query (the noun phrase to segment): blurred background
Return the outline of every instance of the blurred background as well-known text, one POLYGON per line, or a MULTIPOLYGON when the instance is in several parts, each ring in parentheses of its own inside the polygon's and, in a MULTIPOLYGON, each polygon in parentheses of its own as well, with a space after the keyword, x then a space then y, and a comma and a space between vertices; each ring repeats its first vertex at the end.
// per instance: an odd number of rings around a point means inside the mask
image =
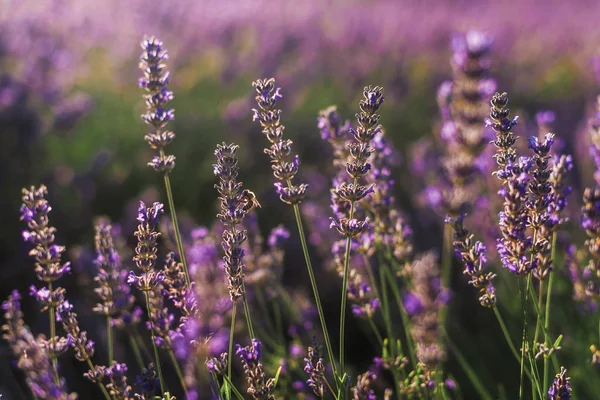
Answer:
MULTIPOLYGON (((555 132, 564 140, 568 151, 578 154, 574 184, 577 188, 593 182, 585 124, 599 89, 592 57, 600 51, 600 3, 596 1, 520 0, 419 1, 289 0, 219 0, 183 1, 0 0, 0 296, 3 300, 14 287, 25 293, 36 277, 20 235, 22 224, 19 220, 20 187, 47 184, 53 209, 51 219, 77 268, 65 284, 71 297, 76 297, 78 282, 90 267, 82 255, 93 246, 93 219, 104 214, 120 224, 126 236, 135 228, 135 210, 138 199, 165 201, 161 178, 145 165, 153 154, 143 139, 146 129, 140 118, 144 105, 137 83, 139 44, 144 35, 158 35, 168 50, 176 119, 171 127, 177 136, 171 148, 178 161, 171 179, 179 215, 190 224, 211 224, 217 211, 212 169, 214 146, 223 140, 241 145, 241 180, 256 193, 263 207, 258 212, 259 225, 264 232, 281 223, 294 233, 293 216, 274 194, 268 160, 262 151, 266 141, 251 118, 254 103, 251 83, 254 79, 274 76, 282 90, 283 120, 303 163, 301 172, 314 188, 307 197, 326 194, 330 178, 318 173, 330 164, 330 154, 324 151, 316 121, 318 111, 335 103, 343 117, 352 119, 365 84, 383 85, 387 99, 382 109, 382 124, 399 154, 396 173, 397 196, 413 228, 418 250, 440 249, 442 220, 433 219, 420 201, 410 166, 415 144, 438 136, 437 87, 452 76, 450 43, 454 34, 477 28, 493 36, 491 75, 498 81, 498 90, 510 93, 512 111, 521 117, 518 134, 524 137, 535 131, 534 114, 542 109, 556 112, 555 132)), ((473 348, 467 351, 474 365, 485 365, 485 383, 510 380, 512 365, 505 352, 493 318, 467 299, 465 309, 457 309, 456 324, 468 327, 469 335, 456 340, 473 348)), ((581 392, 594 399, 600 386, 592 368, 585 366, 570 373, 581 392)), ((284 279, 305 278, 297 240, 290 240, 284 279)), ((584 366, 589 355, 589 336, 572 334, 572 358, 584 366)), ((44 331, 46 324, 34 303, 24 298, 24 309, 34 332, 44 331)), ((335 320, 339 284, 324 290, 335 320)), ((10 351, 0 343, 0 366, 10 369, 10 351)), ((10 393, 7 375, 0 369, 0 389, 10 393)), ((578 324, 597 324, 582 315, 571 320, 578 324)), ((352 355, 356 363, 369 363, 368 354, 352 355)), ((85 390, 85 383, 69 384, 73 390, 85 390)), ((564 299, 570 299, 570 287, 563 287, 564 299)), ((348 344, 361 343, 359 332, 348 344)), ((580 204, 577 190, 572 202, 580 204)))

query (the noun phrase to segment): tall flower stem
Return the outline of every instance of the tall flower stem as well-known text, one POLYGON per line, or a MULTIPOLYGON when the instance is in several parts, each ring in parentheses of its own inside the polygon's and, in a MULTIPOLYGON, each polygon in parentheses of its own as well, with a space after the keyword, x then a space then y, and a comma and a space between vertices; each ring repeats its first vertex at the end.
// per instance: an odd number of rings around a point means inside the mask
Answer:
MULTIPOLYGON (((186 282, 189 288, 191 283, 182 241, 182 237, 181 235, 175 208, 169 174, 166 170, 164 176, 164 181, 169 207, 169 209, 173 225, 176 243, 185 274, 186 282)), ((161 147, 160 152, 161 156, 164 156, 164 151, 161 147)))
MULTIPOLYGON (((232 374, 232 363, 233 347, 234 337, 235 323, 237 311, 237 302, 234 302, 232 308, 231 326, 230 328, 229 343, 228 360, 227 369, 228 367, 227 376, 231 382, 232 374)), ((229 390, 228 395, 228 399, 230 396, 231 388, 228 383, 228 388, 229 390)))
MULTIPOLYGON (((343 374, 345 370, 345 353, 345 321, 348 290, 349 268, 352 237, 347 237, 346 240, 342 287, 341 302, 340 317, 339 340, 339 349, 340 373, 343 374)), ((354 208, 354 203, 351 203, 349 215, 349 220, 353 220, 354 208)), ((356 178, 354 181, 354 187, 358 183, 356 178)))
MULTIPOLYGON (((50 304, 48 310, 49 315, 50 335, 50 340, 54 342, 56 335, 55 319, 56 317, 55 306, 52 304, 50 304)), ((54 382, 57 386, 59 383, 59 377, 57 367, 57 359, 54 351, 51 351, 50 354, 53 370, 53 374, 54 382)), ((53 286, 51 280, 48 284, 48 288, 49 292, 53 292, 53 286)))
POLYGON ((157 371, 159 379, 161 393, 164 393, 165 388, 159 356, 158 350, 155 339, 155 335, 153 327, 152 317, 150 307, 150 303, 149 298, 148 291, 144 291, 148 316, 149 321, 151 326, 150 327, 153 348, 157 371))
POLYGON ((144 362, 141 355, 140 350, 140 349, 134 336, 130 331, 128 335, 130 345, 134 353, 135 358, 139 368, 141 371, 144 367, 144 362))
POLYGON ((299 206, 298 204, 293 204, 294 211, 303 252, 315 301, 322 329, 328 355, 332 368, 334 376, 337 375, 336 364, 328 332, 323 310, 320 298, 315 276, 310 257, 299 206))
MULTIPOLYGON (((546 300, 545 317, 544 324, 545 340, 548 344, 550 342, 549 331, 549 327, 551 304, 551 300, 554 270, 550 270, 549 274, 546 300)), ((548 357, 544 357, 543 366, 543 388, 548 388, 548 357)), ((554 261, 556 258, 556 252, 557 232, 553 232, 552 239, 551 259, 554 261)))
POLYGON ((242 298, 245 316, 246 321, 249 335, 250 339, 251 340, 256 338, 253 327, 251 319, 251 316, 249 308, 246 294, 245 289, 244 289, 242 298))
POLYGON ((187 398, 188 391, 186 386, 184 377, 180 367, 176 359, 172 349, 168 349, 170 350, 168 352, 172 363, 174 367, 179 380, 186 397, 187 398))
POLYGON ((108 359, 108 365, 111 366, 114 359, 113 348, 113 339, 111 323, 111 318, 110 316, 106 316, 107 330, 107 337, 108 359))

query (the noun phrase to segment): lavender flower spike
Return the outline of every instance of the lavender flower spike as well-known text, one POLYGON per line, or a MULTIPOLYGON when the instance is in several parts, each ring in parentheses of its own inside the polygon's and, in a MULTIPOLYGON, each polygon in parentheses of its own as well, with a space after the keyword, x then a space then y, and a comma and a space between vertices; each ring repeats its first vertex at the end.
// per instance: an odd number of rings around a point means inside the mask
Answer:
POLYGON ((174 119, 174 109, 168 108, 167 103, 173 99, 173 92, 168 90, 169 74, 164 63, 168 58, 167 51, 163 49, 163 43, 153 36, 144 40, 141 44, 143 52, 140 58, 140 68, 143 72, 144 76, 138 80, 139 86, 145 89, 146 93, 144 97, 147 108, 146 113, 141 116, 142 120, 152 128, 152 132, 148 133, 145 138, 151 148, 159 152, 148 165, 156 171, 166 173, 171 172, 175 165, 175 156, 165 154, 166 147, 176 138, 174 133, 165 129, 166 125, 174 119))
POLYGON ((256 99, 259 109, 253 109, 254 114, 253 119, 259 121, 263 129, 263 133, 272 145, 263 151, 271 158, 271 165, 275 178, 279 181, 275 183, 276 191, 282 201, 288 204, 298 204, 304 199, 308 185, 304 184, 293 185, 292 181, 298 171, 300 162, 298 156, 291 157, 291 150, 292 140, 282 138, 285 127, 280 122, 280 118, 282 110, 276 108, 278 99, 282 97, 280 93, 280 88, 276 88, 274 78, 268 79, 259 79, 252 83, 257 93, 256 99))
POLYGON ((320 351, 320 347, 317 342, 315 337, 313 337, 313 346, 308 348, 308 357, 304 359, 305 363, 304 372, 309 375, 309 379, 306 382, 308 386, 312 389, 316 396, 323 397, 326 390, 325 383, 325 365, 320 351))
POLYGON ((556 376, 554 381, 550 387, 547 393, 549 400, 571 400, 571 393, 572 389, 570 383, 571 378, 566 376, 567 370, 561 366, 561 371, 556 376))
POLYGON ((262 345, 257 339, 252 339, 252 342, 250 346, 244 347, 237 345, 236 354, 239 355, 242 362, 248 385, 247 393, 251 395, 254 400, 275 400, 274 392, 275 382, 273 378, 269 378, 267 379, 261 363, 260 362, 260 352, 262 345))
POLYGON ((242 183, 237 181, 238 172, 237 145, 224 143, 217 146, 215 153, 217 160, 214 166, 214 174, 219 177, 219 183, 214 186, 219 193, 220 211, 217 216, 222 223, 230 229, 224 230, 222 238, 222 246, 225 252, 224 261, 224 266, 229 282, 228 286, 231 300, 235 302, 244 296, 244 291, 244 266, 243 261, 244 251, 241 246, 247 239, 246 231, 238 230, 237 226, 242 223, 248 212, 257 204, 253 193, 242 189, 242 183))
POLYGON ((163 275, 161 271, 156 271, 154 268, 156 262, 158 249, 157 243, 160 233, 156 230, 158 222, 158 218, 163 212, 163 204, 156 202, 149 208, 142 202, 140 202, 137 219, 139 223, 138 228, 135 234, 138 240, 135 250, 136 254, 133 259, 142 274, 138 276, 131 270, 126 282, 131 285, 135 285, 139 290, 146 292, 153 290, 163 279, 163 275))

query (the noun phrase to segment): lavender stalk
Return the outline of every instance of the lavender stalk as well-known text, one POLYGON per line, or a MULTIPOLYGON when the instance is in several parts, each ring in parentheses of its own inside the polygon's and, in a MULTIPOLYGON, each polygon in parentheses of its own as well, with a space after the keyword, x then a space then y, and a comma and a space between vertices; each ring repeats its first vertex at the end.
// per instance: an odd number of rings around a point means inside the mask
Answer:
POLYGON ((147 164, 156 171, 163 173, 166 192, 178 250, 180 259, 183 265, 188 286, 191 284, 174 203, 169 174, 175 166, 175 156, 166 154, 166 148, 175 139, 175 132, 165 130, 166 125, 174 119, 174 110, 167 107, 167 102, 173 99, 173 92, 167 89, 170 75, 164 63, 168 58, 168 53, 163 48, 163 43, 155 37, 150 37, 141 42, 141 46, 144 51, 140 57, 140 68, 145 75, 138 81, 140 87, 145 89, 146 93, 144 97, 148 111, 142 115, 142 120, 152 127, 152 132, 146 135, 145 139, 152 149, 158 150, 158 154, 147 164))
POLYGON ((282 201, 293 206, 303 253, 322 329, 329 360, 332 366, 334 375, 338 375, 336 365, 319 294, 313 267, 310 257, 299 206, 306 193, 307 184, 293 185, 292 180, 298 171, 299 159, 296 155, 291 163, 287 159, 291 153, 292 140, 283 139, 284 126, 280 123, 281 110, 277 108, 277 100, 282 97, 280 93, 280 88, 276 88, 274 78, 254 81, 252 85, 257 93, 256 99, 259 109, 253 109, 254 115, 253 120, 258 120, 263 128, 263 133, 272 145, 264 151, 271 158, 273 172, 276 179, 275 188, 282 201), (282 185, 284 180, 286 186, 282 185))

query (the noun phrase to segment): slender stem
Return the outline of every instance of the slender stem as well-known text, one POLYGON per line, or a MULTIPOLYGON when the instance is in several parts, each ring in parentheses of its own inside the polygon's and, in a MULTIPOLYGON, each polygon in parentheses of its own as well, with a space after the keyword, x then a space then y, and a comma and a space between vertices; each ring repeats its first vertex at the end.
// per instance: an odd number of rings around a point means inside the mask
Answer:
POLYGON ((173 364, 177 375, 178 377, 186 398, 187 398, 188 391, 183 374, 177 361, 174 354, 172 349, 169 349, 168 353, 173 364))
MULTIPOLYGON (((315 276, 308 250, 308 247, 302 221, 300 210, 298 204, 294 204, 293 206, 304 256, 310 280, 321 325, 330 364, 331 364, 334 376, 337 376, 336 364, 328 332, 323 310, 319 294, 315 276)), ((287 185, 291 185, 289 181, 287 185)), ((336 387, 337 385, 337 378, 336 380, 336 387)))
MULTIPOLYGON (((538 294, 537 309, 540 310, 542 309, 543 299, 543 295, 544 281, 540 279, 539 283, 538 294)), ((539 332, 541 326, 543 330, 543 327, 542 314, 538 313, 537 317, 535 333, 534 334, 534 345, 538 340, 539 332)), ((532 299, 535 301, 535 298, 532 299)))
POLYGON ((223 400, 223 397, 221 391, 221 387, 217 376, 215 372, 211 372, 212 378, 213 376, 213 381, 216 387, 218 394, 215 394, 214 389, 215 388, 211 385, 210 384, 212 393, 218 397, 219 400, 223 400))
POLYGON ((250 313, 247 299, 246 294, 244 288, 243 298, 242 296, 243 303, 246 322, 247 322, 248 332, 251 340, 256 338, 252 324, 251 318, 251 314, 250 313))
MULTIPOLYGON (((348 237, 346 241, 345 256, 344 267, 343 272, 342 291, 340 315, 339 347, 340 373, 344 373, 345 369, 345 332, 345 318, 347 302, 347 298, 348 288, 347 288, 349 276, 349 264, 351 245, 351 237, 348 237)), ((353 205, 351 208, 351 215, 352 213, 353 205)))
MULTIPOLYGON (((545 340, 548 344, 550 343, 549 330, 550 313, 551 307, 551 302, 553 279, 553 269, 551 269, 549 273, 547 293, 546 300, 546 304, 544 324, 545 340)), ((544 357, 543 366, 543 389, 545 390, 548 386, 548 357, 544 357)), ((556 257, 556 252, 557 248, 556 244, 557 240, 557 232, 555 231, 552 236, 551 251, 551 259, 554 264, 556 257)))
POLYGON ((165 392, 165 388, 159 356, 158 350, 155 339, 155 335, 153 327, 152 317, 150 307, 149 295, 147 290, 144 292, 146 301, 146 305, 148 317, 150 324, 150 328, 153 348, 154 350, 154 354, 158 376, 159 378, 161 394, 165 392))
POLYGON ((520 359, 520 357, 514 344, 511 338, 507 328, 503 319, 496 305, 494 305, 493 308, 494 313, 497 319, 503 333, 506 341, 511 351, 517 360, 518 362, 520 359))
POLYGON ((388 266, 384 264, 383 269, 384 274, 386 275, 392 289, 401 316, 403 328, 404 330, 405 340, 408 350, 410 362, 415 369, 417 365, 417 361, 416 354, 414 344, 412 340, 412 336, 409 331, 410 321, 407 313, 404 307, 401 295, 397 286, 393 284, 395 281, 394 277, 391 271, 388 266))
MULTIPOLYGON (((57 360, 56 355, 54 351, 56 342, 55 314, 55 308, 53 304, 51 304, 48 309, 49 316, 50 332, 50 340, 52 344, 52 351, 50 351, 50 355, 53 369, 53 376, 55 384, 58 385, 60 381, 58 373, 57 364, 57 360)), ((52 282, 48 282, 48 288, 49 292, 53 292, 53 286, 52 282)))
POLYGON ((135 326, 133 326, 134 336, 135 334, 136 343, 139 343, 140 346, 139 346, 146 357, 147 359, 151 360, 152 356, 144 342, 143 338, 142 337, 135 326))
MULTIPOLYGON (((232 360, 233 346, 234 336, 235 322, 237 310, 237 302, 233 302, 233 303, 230 332, 229 339, 228 365, 227 377, 231 380, 232 374, 232 360)), ((230 392, 231 390, 228 384, 229 391, 228 394, 228 399, 230 396, 230 392)))
POLYGON ((240 392, 238 390, 233 384, 231 380, 226 376, 224 374, 224 379, 232 390, 234 394, 238 399, 243 400, 244 400, 244 398, 240 392))
POLYGON ((520 366, 520 373, 519 396, 519 400, 523 400, 523 379, 524 371, 525 349, 526 344, 527 322, 527 316, 526 307, 527 305, 526 290, 523 286, 523 277, 519 277, 519 289, 521 296, 521 303, 523 314, 523 320, 522 341, 521 345, 520 366))
MULTIPOLYGON (((443 232, 442 255, 442 285, 443 289, 450 289, 451 281, 451 272, 453 252, 452 251, 452 229, 450 225, 444 224, 443 232)), ((440 325, 445 327, 448 311, 448 304, 442 306, 440 312, 440 325)))
POLYGON ((107 329, 107 336, 108 358, 108 365, 111 366, 114 360, 113 347, 112 327, 111 326, 111 317, 107 315, 106 317, 107 329))
POLYGON ((375 335, 380 346, 383 347, 383 339, 374 322, 372 317, 368 317, 366 318, 369 322, 369 324, 373 331, 375 335))
POLYGON ((139 368, 141 370, 145 367, 144 364, 140 351, 139 347, 132 333, 128 331, 128 334, 129 342, 134 353, 135 358, 139 368))
MULTIPOLYGON (((175 208, 169 174, 165 171, 164 178, 165 187, 169 205, 170 213, 173 225, 176 242, 181 262, 183 266, 187 285, 190 286, 190 278, 186 261, 183 247, 182 240, 175 208)), ((164 151, 161 147, 160 152, 161 156, 164 156, 164 151)))

